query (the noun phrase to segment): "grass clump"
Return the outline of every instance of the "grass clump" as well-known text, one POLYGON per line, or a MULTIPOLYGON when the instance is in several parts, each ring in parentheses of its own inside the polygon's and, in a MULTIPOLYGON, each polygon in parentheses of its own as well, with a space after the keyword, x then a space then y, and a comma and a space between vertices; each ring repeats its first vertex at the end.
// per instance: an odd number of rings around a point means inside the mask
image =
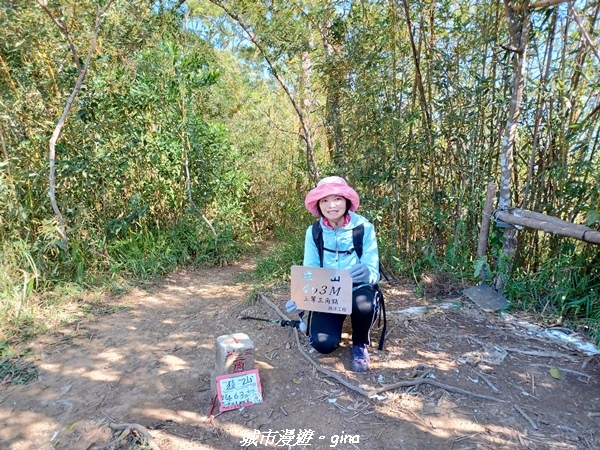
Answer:
POLYGON ((273 284, 277 282, 288 282, 290 279, 290 269, 292 265, 301 265, 303 260, 304 240, 304 232, 286 231, 276 232, 276 241, 268 252, 257 260, 256 267, 253 272, 254 280, 262 284, 273 284))
POLYGON ((35 365, 19 358, 5 358, 0 361, 0 386, 8 384, 19 385, 23 385, 38 378, 39 372, 35 365))

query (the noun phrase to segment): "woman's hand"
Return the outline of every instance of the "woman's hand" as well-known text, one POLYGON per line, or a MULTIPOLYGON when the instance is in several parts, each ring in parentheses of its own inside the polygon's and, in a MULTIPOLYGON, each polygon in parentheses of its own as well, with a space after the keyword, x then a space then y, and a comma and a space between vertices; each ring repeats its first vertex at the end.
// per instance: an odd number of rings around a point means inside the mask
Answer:
POLYGON ((303 313, 303 310, 299 310, 297 307, 296 302, 292 300, 288 300, 285 305, 287 313, 296 313, 300 314, 303 313))
POLYGON ((369 271, 367 265, 362 263, 356 264, 349 269, 349 273, 352 279, 353 283, 357 283, 364 282, 368 281, 369 277, 369 271))
POLYGON ((289 314, 296 313, 300 316, 300 322, 298 326, 298 328, 302 333, 306 333, 307 327, 303 320, 304 312, 304 310, 300 310, 298 309, 296 304, 294 300, 291 300, 287 301, 285 306, 286 310, 289 314))

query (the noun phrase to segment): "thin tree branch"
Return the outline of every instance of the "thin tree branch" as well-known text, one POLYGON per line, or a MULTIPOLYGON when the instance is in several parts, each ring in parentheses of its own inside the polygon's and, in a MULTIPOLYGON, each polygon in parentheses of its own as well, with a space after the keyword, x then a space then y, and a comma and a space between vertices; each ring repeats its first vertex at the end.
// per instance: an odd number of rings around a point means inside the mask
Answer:
POLYGON ((544 1, 536 2, 529 5, 529 8, 532 9, 553 6, 571 1, 569 0, 546 0, 544 1))
MULTIPOLYGON (((6 144, 4 136, 3 128, 0 125, 0 142, 4 158, 8 165, 9 160, 9 156, 7 150, 6 144)), ((9 167, 8 173, 10 174, 10 169, 9 167)))
POLYGON ((539 428, 535 421, 520 408, 517 404, 513 404, 514 408, 526 419, 534 430, 538 430, 539 428))
POLYGON ((66 37, 69 46, 77 69, 79 75, 82 70, 81 63, 75 46, 66 24, 59 21, 48 8, 45 1, 41 0, 36 0, 40 6, 66 37))
POLYGON ((409 7, 407 0, 402 0, 403 4, 409 36, 416 73, 416 80, 419 94, 420 102, 425 118, 426 125, 429 137, 431 134, 431 119, 424 88, 420 65, 420 60, 414 40, 409 7))
POLYGON ((294 135, 299 137, 302 138, 302 137, 301 133, 300 133, 293 131, 286 130, 278 126, 273 119, 268 111, 264 112, 271 122, 272 126, 279 131, 285 133, 294 135))
MULTIPOLYGON (((145 427, 141 425, 136 423, 132 423, 116 424, 111 423, 110 428, 116 431, 129 431, 134 430, 143 436, 147 443, 150 448, 154 450, 160 450, 153 438, 145 427)), ((119 440, 125 437, 126 435, 124 432, 119 438, 119 440)))
POLYGON ((578 26, 582 35, 587 43, 594 53, 600 63, 600 54, 598 50, 592 42, 590 37, 579 18, 576 12, 573 7, 573 3, 569 2, 569 10, 578 26))
MULTIPOLYGON (((511 85, 511 95, 508 115, 504 132, 500 157, 500 164, 501 176, 499 188, 499 200, 498 205, 501 210, 507 210, 511 205, 511 186, 513 175, 514 156, 520 111, 524 89, 527 54, 527 47, 529 38, 530 20, 529 0, 522 2, 514 0, 504 0, 505 11, 507 23, 509 29, 510 47, 521 50, 514 53, 512 63, 513 71, 511 85)), ((506 270, 499 272, 496 277, 495 286, 497 290, 501 289, 505 280, 504 279, 512 270, 516 245, 515 229, 506 229, 503 236, 505 240, 502 247, 502 251, 507 261, 506 270)))
MULTIPOLYGON (((218 241, 218 235, 212 224, 204 213, 202 209, 197 206, 193 198, 191 186, 191 178, 189 166, 189 155, 191 154, 192 148, 188 134, 180 130, 179 134, 181 142, 182 150, 184 154, 184 165, 186 178, 185 183, 185 187, 188 197, 188 201, 192 210, 198 213, 208 226, 210 229, 214 238, 215 252, 217 251, 218 241)), ((185 94, 185 90, 181 90, 181 100, 179 104, 183 125, 187 122, 185 94)), ((186 25, 187 23, 189 12, 185 15, 186 25)))
POLYGON ((577 125, 581 125, 587 122, 597 114, 600 110, 600 104, 594 108, 594 110, 581 122, 577 123, 577 125))
POLYGON ((56 182, 55 178, 56 168, 55 164, 56 156, 56 144, 75 100, 83 84, 83 82, 88 70, 90 61, 96 46, 102 16, 114 0, 108 0, 104 7, 99 10, 96 15, 95 24, 91 44, 83 67, 79 64, 79 59, 76 48, 73 44, 70 34, 66 26, 60 23, 46 6, 42 0, 37 0, 41 7, 67 38, 78 70, 78 77, 75 86, 72 91, 49 141, 49 151, 48 156, 50 168, 49 173, 49 194, 52 207, 54 212, 58 219, 61 237, 65 248, 65 251, 68 255, 68 240, 64 218, 56 200, 56 182))
POLYGON ((184 139, 183 135, 179 135, 182 141, 182 143, 184 154, 184 164, 186 176, 185 186, 188 196, 188 201, 192 210, 197 212, 209 227, 214 238, 215 248, 216 253, 218 242, 218 237, 217 233, 212 224, 204 213, 202 209, 198 207, 193 199, 191 188, 191 178, 189 168, 189 154, 191 150, 189 139, 184 139))

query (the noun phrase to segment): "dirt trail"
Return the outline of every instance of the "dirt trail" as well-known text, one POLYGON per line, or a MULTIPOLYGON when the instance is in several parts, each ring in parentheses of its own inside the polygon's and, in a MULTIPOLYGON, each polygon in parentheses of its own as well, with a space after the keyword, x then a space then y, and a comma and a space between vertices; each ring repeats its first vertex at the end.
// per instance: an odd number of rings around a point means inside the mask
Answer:
MULTIPOLYGON (((160 281, 152 290, 138 290, 119 299, 117 312, 95 316, 35 341, 29 359, 40 371, 39 379, 22 386, 0 385, 0 449, 135 449, 131 435, 118 443, 107 445, 118 436, 108 426, 112 423, 137 423, 147 428, 160 450, 269 448, 340 449, 577 449, 598 449, 600 414, 599 357, 588 357, 568 347, 547 341, 500 317, 482 312, 463 299, 455 299, 451 305, 429 304, 417 299, 408 287, 386 286, 389 333, 384 352, 372 352, 373 370, 364 374, 349 373, 349 340, 331 356, 310 354, 322 367, 339 373, 349 382, 367 389, 418 378, 446 385, 448 389, 425 382, 417 387, 388 390, 368 399, 313 369, 301 355, 294 336, 275 324, 238 319, 243 314, 278 319, 273 309, 263 303, 243 303, 249 288, 238 276, 250 268, 241 264, 235 266, 176 272, 160 281), (210 375, 214 367, 216 337, 236 332, 247 333, 254 342, 264 401, 257 405, 208 417, 211 410, 210 375), (426 313, 412 316, 401 315, 398 311, 417 305, 428 307, 426 313), (552 366, 561 370, 559 380, 550 374, 552 366), (472 394, 497 398, 496 402, 472 394)), ((283 290, 268 297, 282 308, 288 294, 283 290)), ((309 350, 303 337, 301 346, 309 350)))

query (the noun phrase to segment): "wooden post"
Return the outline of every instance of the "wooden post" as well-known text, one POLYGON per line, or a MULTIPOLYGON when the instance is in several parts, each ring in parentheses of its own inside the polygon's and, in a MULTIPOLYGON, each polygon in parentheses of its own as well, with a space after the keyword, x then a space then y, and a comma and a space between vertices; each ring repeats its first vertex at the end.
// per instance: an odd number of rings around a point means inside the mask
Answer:
MULTIPOLYGON (((497 189, 497 185, 492 182, 488 183, 485 203, 481 223, 477 253, 477 258, 479 259, 485 257, 487 250, 489 232, 491 217, 493 210, 493 203, 497 189)), ((487 276, 485 269, 481 269, 480 275, 482 283, 485 283, 487 276)))

